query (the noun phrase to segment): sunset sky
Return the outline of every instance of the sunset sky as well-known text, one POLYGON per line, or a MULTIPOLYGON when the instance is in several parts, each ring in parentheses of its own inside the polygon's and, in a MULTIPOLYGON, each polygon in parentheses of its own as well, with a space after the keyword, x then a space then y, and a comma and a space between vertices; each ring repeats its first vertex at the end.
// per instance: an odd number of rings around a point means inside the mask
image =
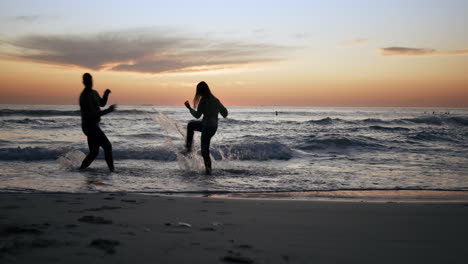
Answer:
POLYGON ((95 89, 101 93, 107 88, 112 90, 111 103, 128 104, 182 105, 183 101, 193 98, 196 83, 203 80, 209 84, 214 94, 227 105, 252 106, 274 105, 291 106, 397 106, 468 107, 468 0, 459 0, 325 1, 118 1, 58 1, 0 1, 0 103, 29 104, 75 104, 82 89, 81 75, 89 71, 94 77, 95 89))

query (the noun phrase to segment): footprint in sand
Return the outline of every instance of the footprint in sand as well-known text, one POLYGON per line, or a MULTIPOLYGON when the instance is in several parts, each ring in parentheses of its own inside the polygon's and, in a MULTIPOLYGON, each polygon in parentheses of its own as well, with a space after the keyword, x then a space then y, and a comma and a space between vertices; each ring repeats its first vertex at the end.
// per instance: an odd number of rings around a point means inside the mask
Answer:
POLYGON ((240 256, 226 256, 223 258, 221 258, 221 262, 222 261, 230 263, 244 263, 248 264, 253 263, 253 260, 249 258, 240 256))
POLYGON ((42 231, 36 228, 28 226, 12 225, 3 229, 1 233, 4 235, 8 235, 25 234, 41 234, 42 232, 42 231))
POLYGON ((5 235, 26 234, 41 234, 43 229, 47 228, 51 224, 47 223, 42 223, 44 224, 31 224, 27 225, 13 224, 9 225, 2 230, 1 229, 0 234, 5 235))
POLYGON ((250 249, 254 248, 250 245, 244 244, 240 245, 237 245, 236 248, 241 249, 250 249))
POLYGON ((206 201, 202 201, 202 203, 209 203, 222 204, 225 202, 223 201, 208 201, 204 200, 206 201))
POLYGON ((203 227, 205 228, 200 228, 200 231, 216 231, 216 229, 212 227, 203 227))
POLYGON ((14 205, 6 205, 8 206, 4 206, 0 207, 1 209, 12 210, 20 208, 20 206, 14 205))
POLYGON ((94 239, 90 244, 90 246, 104 251, 108 254, 114 254, 115 252, 115 247, 121 244, 120 243, 120 242, 116 240, 110 240, 99 238, 98 239, 94 239))
POLYGON ((83 211, 96 211, 113 210, 120 209, 123 207, 117 206, 102 206, 98 208, 92 208, 86 209, 83 211))
POLYGON ((139 201, 131 199, 121 199, 121 202, 129 203, 140 204, 144 203, 143 201, 139 201))
POLYGON ((96 216, 86 215, 78 219, 78 221, 83 222, 97 224, 111 224, 113 223, 112 220, 109 220, 102 217, 96 216))
POLYGON ((231 215, 232 213, 233 212, 225 211, 219 211, 215 213, 218 215, 231 215))

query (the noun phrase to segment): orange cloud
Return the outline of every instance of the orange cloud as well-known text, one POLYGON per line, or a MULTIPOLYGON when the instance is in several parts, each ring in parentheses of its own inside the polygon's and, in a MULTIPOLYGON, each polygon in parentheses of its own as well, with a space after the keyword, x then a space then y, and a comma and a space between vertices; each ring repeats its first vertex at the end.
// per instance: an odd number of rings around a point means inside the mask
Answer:
POLYGON ((380 56, 463 56, 468 55, 468 49, 457 50, 447 51, 439 51, 434 49, 426 48, 418 48, 398 47, 389 47, 385 48, 380 48, 380 56))

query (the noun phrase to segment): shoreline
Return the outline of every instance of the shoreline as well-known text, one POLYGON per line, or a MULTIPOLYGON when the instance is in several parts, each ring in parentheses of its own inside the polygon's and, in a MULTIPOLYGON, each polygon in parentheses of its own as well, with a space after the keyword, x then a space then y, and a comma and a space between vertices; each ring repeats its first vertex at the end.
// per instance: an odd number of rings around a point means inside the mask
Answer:
POLYGON ((228 199, 263 200, 282 200, 301 201, 324 202, 330 201, 345 202, 365 202, 386 203, 390 202, 413 203, 468 203, 468 191, 462 190, 336 190, 314 191, 294 191, 248 192, 201 191, 185 192, 127 192, 123 191, 109 192, 56 192, 34 191, 3 190, 0 194, 82 194, 131 194, 153 196, 184 197, 228 199))
POLYGON ((295 192, 280 192, 248 193, 231 193, 210 195, 207 197, 220 198, 257 199, 289 200, 308 201, 325 201, 356 202, 380 202, 384 203, 389 202, 416 203, 425 203, 429 202, 436 203, 464 203, 468 202, 468 191, 463 191, 455 190, 451 191, 445 190, 335 190, 331 191, 317 191, 295 192))

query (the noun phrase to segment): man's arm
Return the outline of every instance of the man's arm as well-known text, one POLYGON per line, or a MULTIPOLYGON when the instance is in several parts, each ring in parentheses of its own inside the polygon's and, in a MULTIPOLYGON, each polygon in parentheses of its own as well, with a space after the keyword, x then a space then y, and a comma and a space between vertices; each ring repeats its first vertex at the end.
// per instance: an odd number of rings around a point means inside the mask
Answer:
POLYGON ((107 103, 109 94, 111 93, 111 90, 107 89, 106 90, 102 98, 100 98, 99 103, 100 107, 104 107, 107 103))
POLYGON ((115 111, 116 107, 116 105, 114 104, 112 105, 106 109, 105 110, 101 110, 99 114, 101 115, 99 116, 102 116, 112 112, 115 111))

